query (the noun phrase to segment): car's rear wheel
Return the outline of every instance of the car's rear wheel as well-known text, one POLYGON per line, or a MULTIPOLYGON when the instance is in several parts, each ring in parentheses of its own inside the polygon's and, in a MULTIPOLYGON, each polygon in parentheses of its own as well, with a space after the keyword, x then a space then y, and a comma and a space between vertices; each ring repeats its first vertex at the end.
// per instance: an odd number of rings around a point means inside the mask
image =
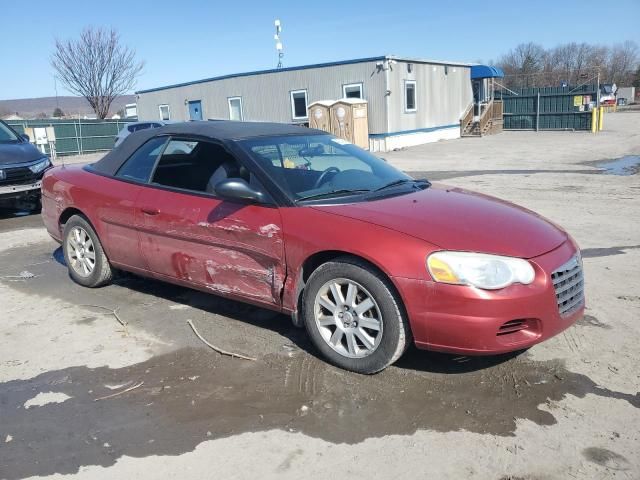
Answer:
POLYGON ((307 283, 303 296, 304 322, 311 339, 320 352, 333 364, 342 368, 360 373, 371 374, 382 370, 397 360, 405 351, 410 339, 410 331, 406 317, 393 288, 388 279, 365 263, 350 257, 343 257, 322 265, 312 273, 307 283))
POLYGON ((63 236, 63 247, 64 257, 71 277, 76 283, 88 287, 97 287, 102 286, 110 282, 113 276, 113 272, 96 233, 88 221, 83 216, 75 215, 69 219, 65 225, 63 236))

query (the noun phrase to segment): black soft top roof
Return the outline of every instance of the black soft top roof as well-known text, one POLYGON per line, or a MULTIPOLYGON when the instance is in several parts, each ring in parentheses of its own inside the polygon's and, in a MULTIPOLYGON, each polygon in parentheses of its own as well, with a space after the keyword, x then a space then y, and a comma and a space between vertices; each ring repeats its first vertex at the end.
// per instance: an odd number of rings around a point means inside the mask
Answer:
POLYGON ((159 128, 141 130, 128 136, 121 145, 90 166, 90 169, 106 175, 114 175, 123 163, 144 143, 151 138, 160 135, 185 135, 211 138, 222 142, 268 136, 303 135, 326 135, 327 132, 300 126, 277 123, 224 121, 195 121, 169 124, 159 128))

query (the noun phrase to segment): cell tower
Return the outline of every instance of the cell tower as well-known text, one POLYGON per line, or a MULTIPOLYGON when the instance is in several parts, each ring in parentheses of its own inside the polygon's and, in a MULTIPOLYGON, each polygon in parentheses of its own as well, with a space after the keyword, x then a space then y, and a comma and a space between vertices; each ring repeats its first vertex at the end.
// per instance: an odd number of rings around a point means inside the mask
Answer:
POLYGON ((280 20, 276 19, 274 23, 276 32, 274 36, 274 39, 276 43, 276 49, 278 53, 278 61, 277 68, 282 68, 283 66, 282 60, 284 56, 283 45, 281 39, 281 33, 282 29, 280 20))

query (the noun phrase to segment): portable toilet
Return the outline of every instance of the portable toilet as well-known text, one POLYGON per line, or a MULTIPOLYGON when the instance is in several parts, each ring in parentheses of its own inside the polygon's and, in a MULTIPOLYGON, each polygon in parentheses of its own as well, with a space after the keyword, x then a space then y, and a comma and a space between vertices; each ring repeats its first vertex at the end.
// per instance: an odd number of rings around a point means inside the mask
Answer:
POLYGON ((331 125, 331 133, 336 136, 348 141, 366 150, 369 150, 368 109, 368 105, 366 100, 355 98, 345 98, 335 101, 330 109, 331 125))
POLYGON ((330 108, 334 101, 322 100, 311 103, 308 108, 309 127, 325 131, 331 133, 331 129, 330 108))

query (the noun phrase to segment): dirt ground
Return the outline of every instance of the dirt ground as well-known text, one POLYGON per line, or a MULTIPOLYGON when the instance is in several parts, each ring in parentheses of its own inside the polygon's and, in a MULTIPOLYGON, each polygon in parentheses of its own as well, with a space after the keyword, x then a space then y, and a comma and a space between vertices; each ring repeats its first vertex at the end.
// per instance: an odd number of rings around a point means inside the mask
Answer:
POLYGON ((565 227, 583 248, 588 306, 585 318, 564 333, 519 355, 473 358, 410 350, 397 364, 376 376, 361 376, 335 369, 320 361, 304 335, 286 317, 210 295, 131 276, 122 276, 111 286, 93 290, 81 288, 68 278, 59 246, 44 232, 39 215, 5 214, 0 219, 0 478, 272 478, 378 478, 569 479, 640 479, 640 176, 633 166, 610 175, 595 163, 640 153, 640 112, 610 114, 601 134, 561 132, 507 132, 495 136, 442 142, 385 154, 388 161, 415 175, 505 198, 536 211, 565 227), (221 356, 202 345, 186 323, 191 319, 204 337, 223 348, 257 357, 256 362, 221 356))

